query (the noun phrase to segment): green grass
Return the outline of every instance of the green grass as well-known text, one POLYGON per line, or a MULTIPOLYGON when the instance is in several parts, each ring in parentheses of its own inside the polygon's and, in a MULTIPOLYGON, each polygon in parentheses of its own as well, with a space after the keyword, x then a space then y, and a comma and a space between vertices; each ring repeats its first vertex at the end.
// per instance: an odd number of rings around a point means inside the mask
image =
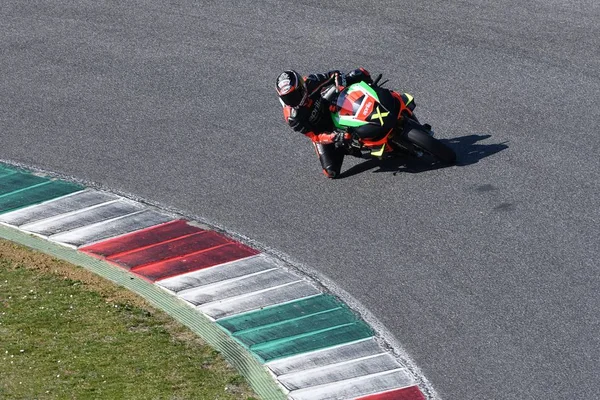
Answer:
POLYGON ((0 241, 0 399, 253 399, 257 397, 242 378, 212 349, 204 344, 198 337, 163 313, 154 309, 139 297, 83 269, 4 241, 0 241))

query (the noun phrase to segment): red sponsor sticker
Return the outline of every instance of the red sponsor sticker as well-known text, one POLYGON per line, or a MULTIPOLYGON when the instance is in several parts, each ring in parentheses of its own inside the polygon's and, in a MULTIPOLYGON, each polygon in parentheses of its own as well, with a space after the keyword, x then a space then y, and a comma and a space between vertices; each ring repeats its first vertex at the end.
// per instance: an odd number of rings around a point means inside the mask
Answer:
POLYGON ((375 105, 375 101, 374 97, 366 96, 364 101, 363 102, 356 115, 355 118, 362 121, 365 121, 367 117, 371 114, 375 105))

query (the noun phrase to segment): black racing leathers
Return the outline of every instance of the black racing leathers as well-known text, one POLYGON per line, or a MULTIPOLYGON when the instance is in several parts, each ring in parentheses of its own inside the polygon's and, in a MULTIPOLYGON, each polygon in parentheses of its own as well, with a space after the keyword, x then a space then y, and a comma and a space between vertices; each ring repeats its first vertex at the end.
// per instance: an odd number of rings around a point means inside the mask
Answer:
MULTIPOLYGON (((344 156, 347 152, 341 147, 337 147, 334 142, 337 134, 333 132, 334 126, 331 116, 332 105, 320 96, 320 88, 335 74, 339 74, 339 71, 331 71, 327 73, 312 74, 304 78, 309 95, 316 92, 314 96, 309 96, 303 105, 295 107, 284 106, 284 117, 292 129, 305 135, 311 139, 313 143, 325 174, 328 178, 335 178, 339 176, 344 156)), ((362 81, 372 82, 369 72, 364 69, 360 68, 341 76, 346 86, 362 81)))

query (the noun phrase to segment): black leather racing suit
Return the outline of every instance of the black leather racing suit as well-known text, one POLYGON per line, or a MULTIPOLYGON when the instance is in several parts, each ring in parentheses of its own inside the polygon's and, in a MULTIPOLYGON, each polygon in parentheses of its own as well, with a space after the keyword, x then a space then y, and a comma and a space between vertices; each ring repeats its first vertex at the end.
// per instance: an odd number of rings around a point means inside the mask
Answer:
MULTIPOLYGON (((318 95, 307 98, 304 104, 297 107, 284 106, 284 117, 292 129, 303 134, 312 140, 323 169, 324 174, 330 178, 337 178, 340 173, 343 160, 346 150, 336 146, 335 141, 338 137, 338 133, 333 133, 334 125, 331 116, 331 111, 335 111, 327 101, 318 95)), ((304 78, 308 94, 312 93, 339 71, 331 71, 327 73, 312 74, 304 78)), ((361 67, 344 75, 347 86, 361 81, 372 82, 369 72, 361 67)))

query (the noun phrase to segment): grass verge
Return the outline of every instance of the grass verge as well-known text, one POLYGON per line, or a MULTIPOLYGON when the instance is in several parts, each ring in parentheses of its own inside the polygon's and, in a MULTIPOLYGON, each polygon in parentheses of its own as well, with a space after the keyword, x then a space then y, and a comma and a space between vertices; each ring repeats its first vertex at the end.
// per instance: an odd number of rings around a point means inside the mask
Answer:
POLYGON ((27 398, 48 399, 60 398, 133 399, 253 399, 257 398, 241 376, 214 350, 201 341, 194 333, 133 293, 84 269, 4 240, 0 240, 0 399, 23 399, 27 398))

